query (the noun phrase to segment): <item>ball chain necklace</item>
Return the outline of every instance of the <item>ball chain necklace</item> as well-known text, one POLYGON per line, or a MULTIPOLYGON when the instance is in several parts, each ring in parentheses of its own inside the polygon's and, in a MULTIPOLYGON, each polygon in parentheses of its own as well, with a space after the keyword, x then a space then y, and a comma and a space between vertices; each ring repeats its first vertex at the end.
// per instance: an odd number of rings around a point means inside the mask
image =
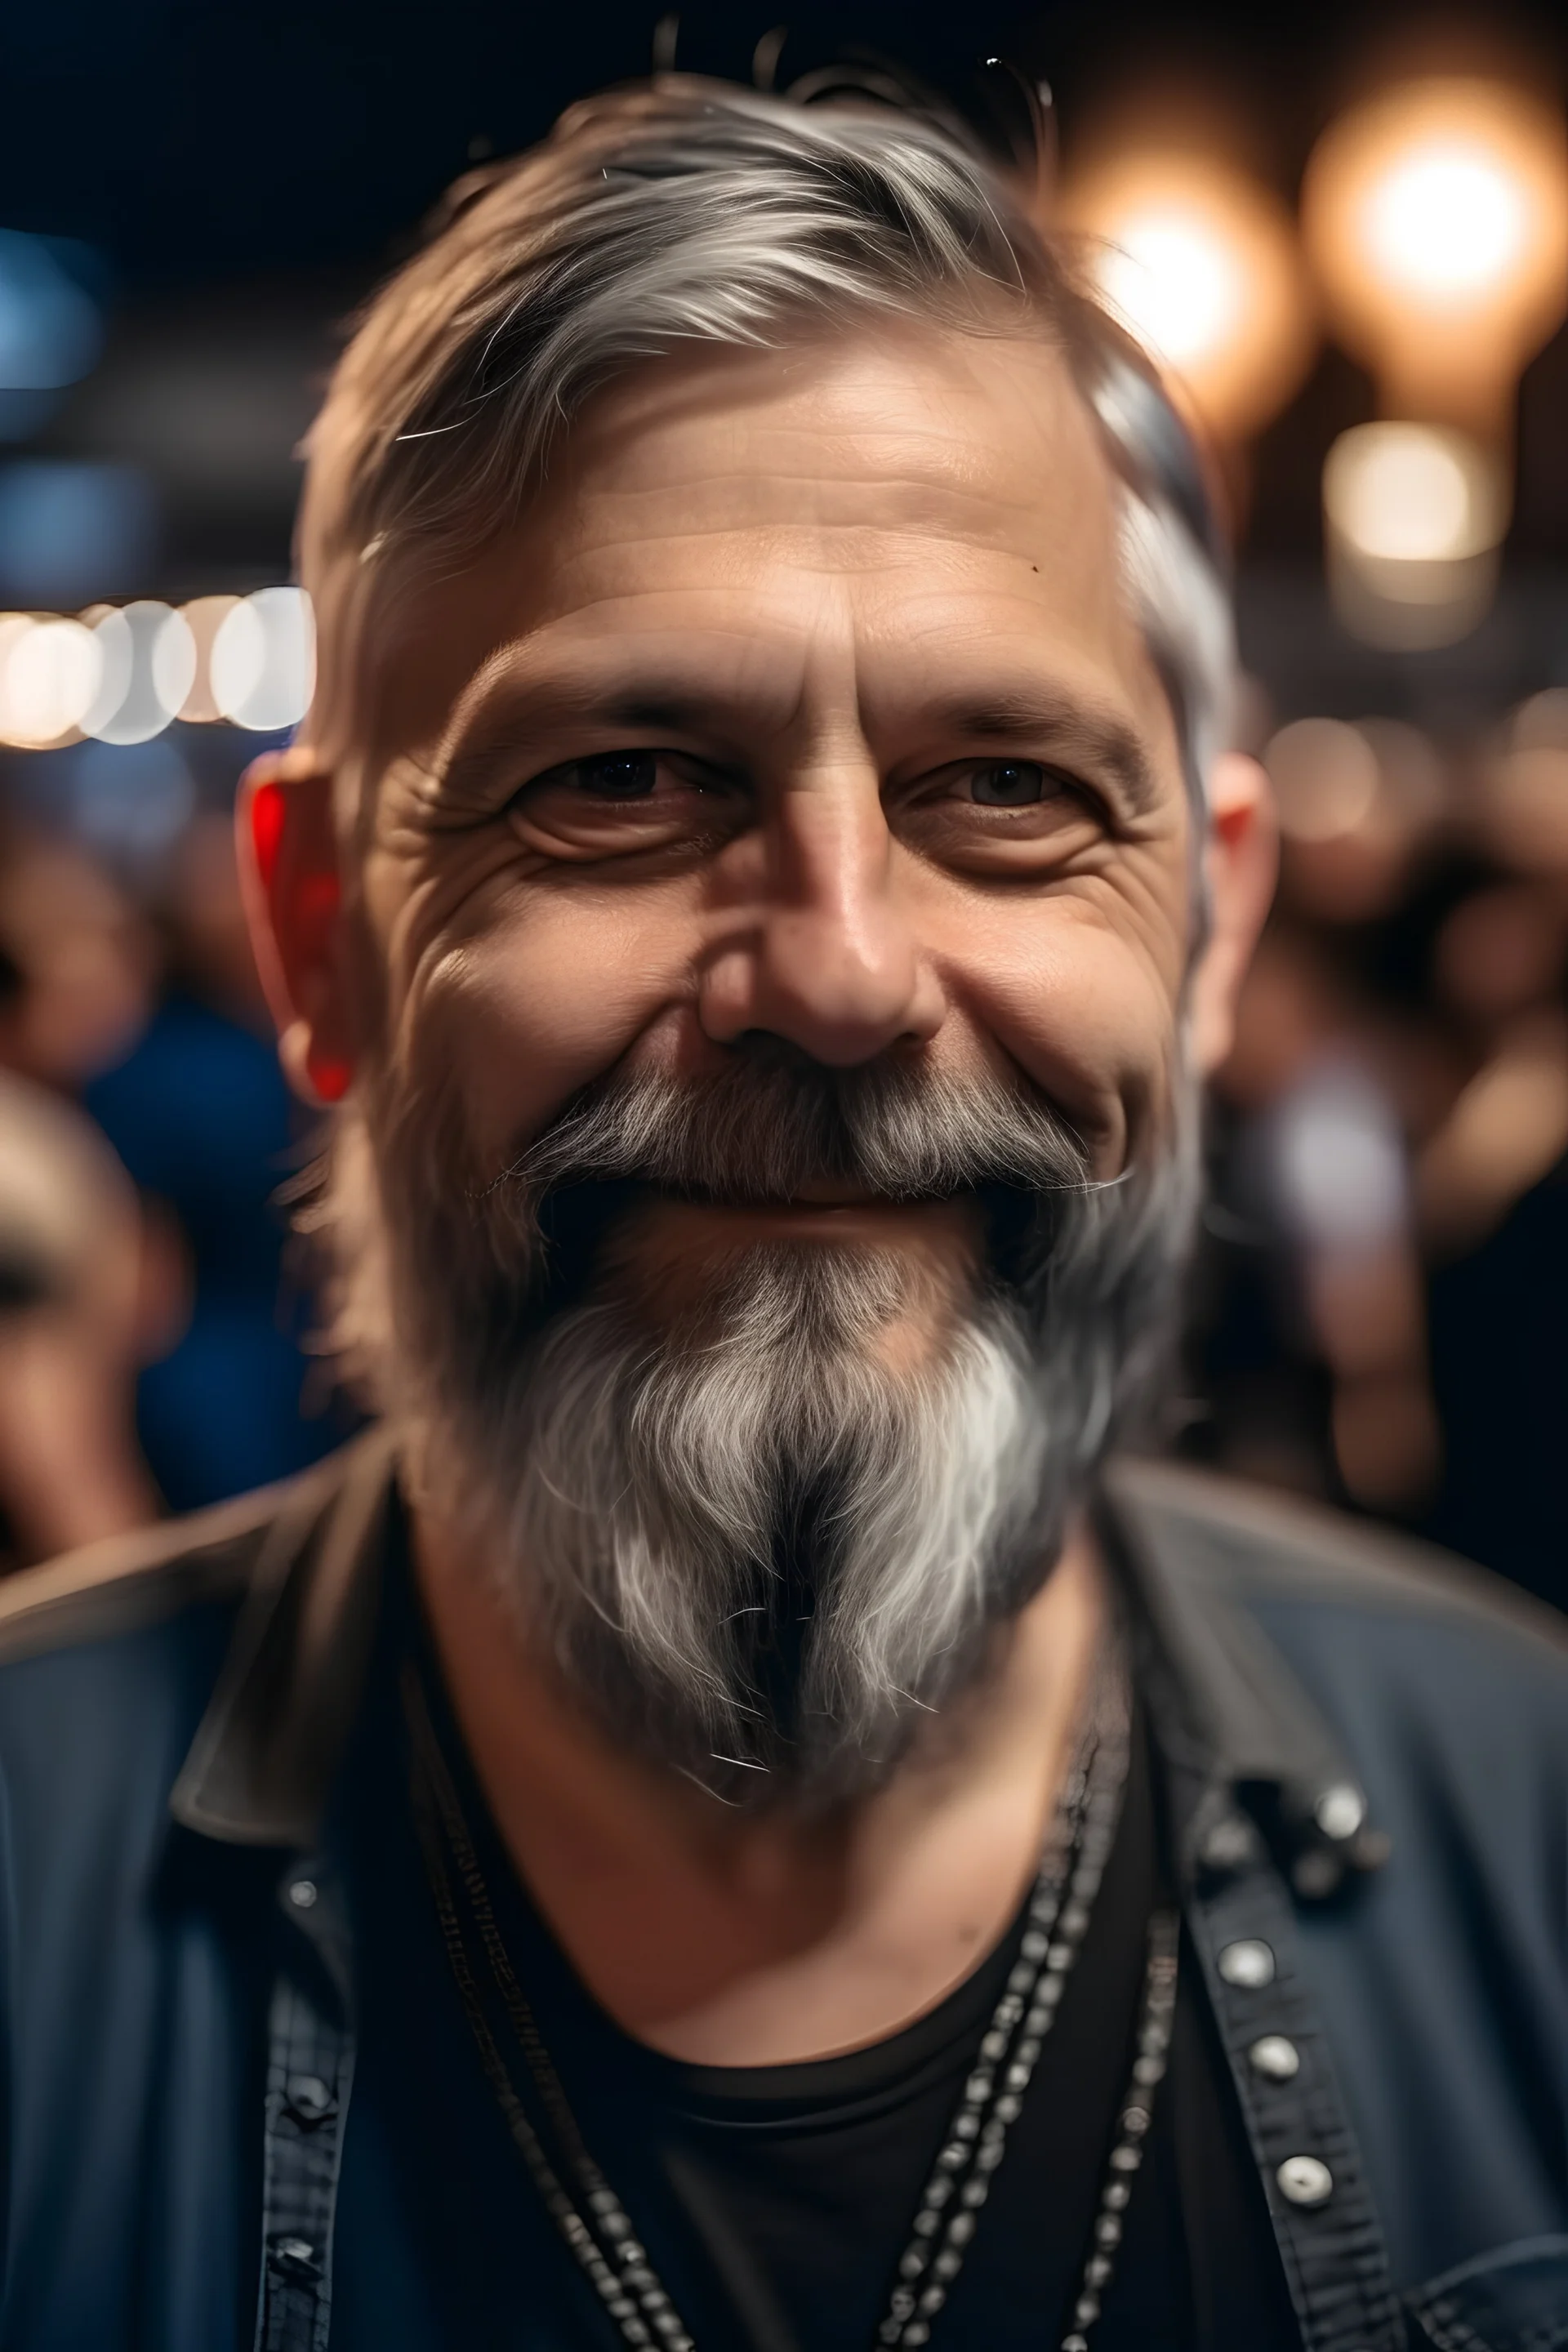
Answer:
MULTIPOLYGON (((627 2346, 696 2352, 695 2344, 623 2208, 589 2151, 507 1949, 416 1666, 410 1663, 403 1676, 416 1828, 449 1965, 488 2079, 544 2208, 627 2346), (556 2162, 525 2107, 490 2023, 459 1909, 459 1889, 560 2162, 556 2162)), ((1086 1931, 1117 1828, 1128 1770, 1130 1719, 1124 1685, 1107 1675, 1058 1801, 1053 1832, 1029 1899, 1019 1948, 921 2198, 873 2347, 926 2346, 957 2277, 1086 1931)), ((1141 2166, 1152 2095, 1167 2063, 1176 1990, 1179 1915, 1163 1906, 1151 1919, 1132 2062, 1061 2352, 1086 2352, 1114 2270, 1133 2179, 1141 2166)))

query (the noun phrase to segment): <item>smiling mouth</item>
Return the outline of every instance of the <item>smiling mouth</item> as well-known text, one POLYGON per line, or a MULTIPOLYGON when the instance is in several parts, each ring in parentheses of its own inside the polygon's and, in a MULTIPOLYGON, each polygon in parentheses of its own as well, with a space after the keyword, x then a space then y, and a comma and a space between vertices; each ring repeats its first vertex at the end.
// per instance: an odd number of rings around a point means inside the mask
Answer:
POLYGON ((1037 1248, 1036 1197, 1011 1185, 964 1185, 901 1196, 833 1175, 809 1180, 787 1196, 742 1189, 725 1192, 642 1179, 589 1179, 546 1194, 537 1213, 543 1250, 539 1304, 556 1308, 584 1296, 607 1261, 637 1247, 636 1235, 670 1265, 716 1251, 721 1257, 752 1244, 802 1244, 824 1250, 839 1247, 937 1249, 980 1256, 1002 1280, 1013 1280, 1037 1248))

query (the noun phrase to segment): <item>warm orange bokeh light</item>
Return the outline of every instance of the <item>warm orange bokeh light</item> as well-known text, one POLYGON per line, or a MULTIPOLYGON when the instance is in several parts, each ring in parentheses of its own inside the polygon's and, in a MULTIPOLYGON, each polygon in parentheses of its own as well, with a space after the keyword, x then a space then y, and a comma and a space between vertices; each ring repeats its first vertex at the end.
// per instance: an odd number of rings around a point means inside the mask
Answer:
POLYGON ((1308 251, 1336 326, 1348 346, 1375 369, 1385 414, 1459 423, 1489 436, 1501 432, 1517 373, 1568 310, 1568 135, 1558 110, 1510 85, 1473 78, 1416 81, 1362 103, 1331 125, 1311 157, 1302 194, 1302 223, 1308 251))
POLYGON ((1310 308, 1289 213, 1267 189, 1221 161, 1177 149, 1144 148, 1105 158, 1068 184, 1061 208, 1066 224, 1091 239, 1089 265, 1101 295, 1157 362, 1184 384, 1202 419, 1220 440, 1237 438, 1256 430, 1290 397, 1305 372, 1314 343, 1310 308))

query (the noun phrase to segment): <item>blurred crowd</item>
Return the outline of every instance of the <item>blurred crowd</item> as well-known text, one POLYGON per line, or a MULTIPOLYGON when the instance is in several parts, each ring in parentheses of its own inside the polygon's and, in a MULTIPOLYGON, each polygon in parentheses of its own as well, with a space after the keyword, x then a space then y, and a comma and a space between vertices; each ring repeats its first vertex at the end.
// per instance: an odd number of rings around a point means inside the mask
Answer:
POLYGON ((168 839, 115 856, 26 807, 37 794, 15 794, 0 821, 0 1561, 10 1568, 168 1511, 187 1510, 291 1473, 341 1439, 350 1423, 309 1351, 310 1307, 292 1277, 280 1192, 308 1155, 308 1134, 282 1081, 244 929, 225 793, 195 808, 168 839))
POLYGON ((1568 692, 1554 688, 1527 700, 1500 725, 1440 740, 1402 721, 1301 719, 1271 730, 1260 710, 1254 729, 1279 803, 1283 841, 1280 898, 1246 992, 1235 1052, 1219 1078, 1211 1120, 1212 1200, 1194 1306, 1188 1451, 1234 1470, 1405 1521, 1557 1601, 1568 1603, 1568 1490, 1559 1472, 1568 1393, 1560 1334, 1568 1270, 1568 692))
MULTIPOLYGON (((1568 1384, 1559 1331, 1568 1284, 1568 689, 1531 698, 1493 728, 1444 740, 1394 719, 1272 719, 1258 689, 1248 725, 1278 793, 1283 834, 1282 888, 1210 1111, 1211 1201, 1194 1288, 1184 1450, 1198 1459, 1421 1528, 1560 1602, 1568 1601, 1568 1484, 1558 1475, 1568 1384)), ((310 1344, 310 1304, 290 1255, 283 1195, 310 1154, 309 1126, 284 1089, 246 940, 231 844, 230 800, 243 739, 212 729, 226 749, 175 824, 106 836, 68 797, 57 822, 37 790, 8 793, 0 819, 0 1558, 10 1567, 166 1511, 188 1509, 291 1473, 342 1438, 352 1416, 310 1344)))

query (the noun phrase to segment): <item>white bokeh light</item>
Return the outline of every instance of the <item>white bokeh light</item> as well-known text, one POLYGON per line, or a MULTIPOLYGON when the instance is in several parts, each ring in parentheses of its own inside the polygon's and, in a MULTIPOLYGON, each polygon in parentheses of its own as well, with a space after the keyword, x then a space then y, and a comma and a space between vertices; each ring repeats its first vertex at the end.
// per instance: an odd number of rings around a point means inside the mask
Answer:
POLYGON ((1368 192, 1363 228, 1371 256, 1391 281, 1435 301, 1467 301, 1511 271, 1528 245, 1531 229, 1527 192, 1489 151, 1447 141, 1419 149, 1400 162, 1368 192))
POLYGON ((258 591, 229 612, 214 636, 208 663, 212 698, 223 717, 251 731, 278 731, 298 724, 308 709, 314 684, 315 656, 313 621, 308 596, 298 588, 278 587, 258 591))
POLYGON ((1102 294, 1143 347, 1176 367, 1188 367, 1227 341, 1236 331, 1243 297, 1241 276, 1235 260, 1205 220, 1172 208, 1137 215, 1119 226, 1116 245, 1100 258, 1095 273, 1102 294))
POLYGON ((197 669, 197 646, 190 625, 182 613, 172 611, 167 614, 153 636, 150 659, 151 680, 156 701, 169 721, 181 713, 195 685, 197 669))
POLYGON ((1367 556, 1405 562, 1454 562, 1496 545, 1507 522, 1506 501, 1486 454, 1458 433, 1415 424, 1384 423, 1353 428, 1341 436, 1331 452, 1324 476, 1324 501, 1331 523, 1350 545, 1367 556))
POLYGON ((92 628, 101 656, 100 680, 91 706, 81 720, 82 732, 106 742, 123 745, 146 741, 168 726, 172 714, 162 697, 155 673, 155 653, 163 630, 173 616, 167 604, 147 599, 101 614, 92 628))
POLYGON ((77 621, 65 618, 40 618, 6 630, 0 637, 0 740, 22 748, 41 748, 72 735, 80 727, 98 689, 102 661, 94 634, 77 621))

